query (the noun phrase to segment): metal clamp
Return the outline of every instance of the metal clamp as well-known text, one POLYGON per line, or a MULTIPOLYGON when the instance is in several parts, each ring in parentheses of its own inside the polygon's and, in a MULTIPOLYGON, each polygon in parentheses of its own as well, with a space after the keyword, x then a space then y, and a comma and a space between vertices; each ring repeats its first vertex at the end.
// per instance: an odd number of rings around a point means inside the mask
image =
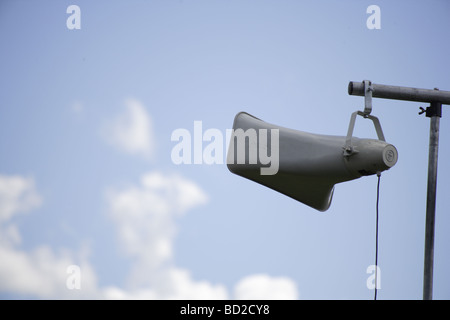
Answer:
POLYGON ((367 80, 365 80, 363 81, 364 85, 364 95, 365 99, 364 114, 363 116, 365 117, 369 115, 371 113, 372 109, 372 94, 373 90, 371 81, 367 80))
POLYGON ((379 140, 384 141, 385 141, 385 139, 381 126, 379 119, 377 117, 364 113, 366 112, 357 111, 353 113, 352 113, 348 130, 345 143, 345 146, 343 147, 344 151, 344 156, 350 156, 358 152, 352 144, 352 137, 357 114, 358 115, 362 116, 362 117, 370 119, 374 124, 375 129, 379 140))
POLYGON ((420 107, 419 115, 425 113, 426 117, 442 117, 442 103, 436 102, 431 102, 429 108, 428 106, 425 110, 423 107, 420 107))

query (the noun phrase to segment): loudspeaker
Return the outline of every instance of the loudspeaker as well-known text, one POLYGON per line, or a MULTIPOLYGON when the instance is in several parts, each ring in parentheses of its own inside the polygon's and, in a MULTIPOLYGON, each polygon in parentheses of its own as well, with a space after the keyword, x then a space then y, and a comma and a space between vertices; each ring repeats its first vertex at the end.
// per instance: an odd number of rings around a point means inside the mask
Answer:
POLYGON ((314 134, 274 125, 263 121, 245 112, 240 112, 235 116, 232 133, 227 154, 227 167, 231 172, 277 191, 320 211, 326 211, 331 203, 335 184, 382 172, 394 166, 398 158, 396 147, 381 140, 371 139, 362 139, 350 136, 337 136, 314 134))

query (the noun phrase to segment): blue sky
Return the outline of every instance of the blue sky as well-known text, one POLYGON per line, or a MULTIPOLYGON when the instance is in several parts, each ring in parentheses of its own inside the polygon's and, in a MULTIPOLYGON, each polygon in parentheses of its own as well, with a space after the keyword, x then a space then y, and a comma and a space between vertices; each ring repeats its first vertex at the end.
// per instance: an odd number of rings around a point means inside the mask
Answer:
MULTIPOLYGON (((238 299, 257 297, 296 299, 373 299, 373 290, 368 290, 366 268, 374 263, 376 178, 372 176, 337 185, 330 209, 323 214, 276 192, 230 173, 224 164, 175 165, 171 158, 171 132, 182 127, 193 132, 194 121, 202 121, 203 128, 230 129, 236 112, 245 111, 271 123, 312 133, 346 135, 351 112, 363 109, 364 98, 347 95, 347 82, 368 79, 376 83, 422 88, 450 90, 450 43, 445 40, 450 29, 448 1, 193 1, 132 1, 3 1, 0 5, 0 204, 0 297, 6 299, 29 298, 197 298, 238 299), (374 4, 381 8, 381 30, 367 29, 367 6, 374 4), (68 5, 79 5, 82 29, 69 30, 66 25, 68 5), (80 266, 81 288, 73 290, 66 287, 68 265, 80 266)), ((397 165, 381 176, 379 240, 380 299, 422 299, 422 290, 429 119, 416 114, 426 104, 375 99, 372 112, 380 119, 386 139, 400 152, 397 165)), ((450 256, 446 247, 450 243, 447 193, 450 187, 449 149, 450 133, 445 105, 440 134, 434 275, 434 299, 450 299, 450 256)), ((372 124, 358 118, 354 134, 359 137, 376 137, 372 124)))

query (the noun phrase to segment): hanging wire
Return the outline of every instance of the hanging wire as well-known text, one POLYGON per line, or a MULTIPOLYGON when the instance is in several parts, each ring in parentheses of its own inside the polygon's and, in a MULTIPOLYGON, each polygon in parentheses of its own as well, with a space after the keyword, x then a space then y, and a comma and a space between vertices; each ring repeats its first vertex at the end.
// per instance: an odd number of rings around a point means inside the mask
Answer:
POLYGON ((378 180, 377 185, 377 189, 376 210, 376 238, 375 259, 375 285, 374 300, 377 300, 378 283, 377 281, 378 261, 378 235, 379 215, 379 198, 380 182, 381 174, 379 171, 377 174, 378 180))

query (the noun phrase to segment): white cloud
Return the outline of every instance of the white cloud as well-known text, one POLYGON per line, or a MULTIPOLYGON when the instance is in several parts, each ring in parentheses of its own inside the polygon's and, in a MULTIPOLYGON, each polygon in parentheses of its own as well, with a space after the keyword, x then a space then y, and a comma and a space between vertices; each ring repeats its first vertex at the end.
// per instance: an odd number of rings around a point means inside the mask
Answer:
POLYGON ((205 300, 223 300, 229 298, 227 290, 224 285, 213 285, 207 281, 197 281, 193 280, 189 272, 186 270, 174 267, 170 267, 164 270, 159 270, 158 277, 155 277, 151 286, 124 289, 115 287, 108 287, 103 290, 103 296, 107 299, 148 299, 171 300, 196 300, 200 299, 205 300))
MULTIPOLYGON (((16 176, 0 176, 0 292, 12 292, 25 295, 30 295, 42 298, 59 298, 70 297, 74 295, 66 288, 67 266, 73 264, 76 259, 68 250, 55 254, 49 246, 43 245, 29 252, 23 251, 18 247, 21 237, 17 226, 11 221, 13 216, 21 212, 29 211, 39 206, 42 202, 41 198, 38 193, 33 179, 16 176)), ((85 287, 84 295, 95 295, 95 273, 82 255, 78 260, 83 269, 83 282, 85 287)))
POLYGON ((154 138, 151 118, 142 104, 138 100, 132 99, 127 99, 125 102, 125 112, 119 115, 105 124, 102 131, 105 140, 120 150, 126 153, 143 156, 146 158, 151 158, 154 150, 154 138))
POLYGON ((194 279, 189 271, 175 266, 173 262, 173 249, 178 217, 208 201, 207 195, 197 184, 176 174, 164 174, 158 171, 154 171, 141 176, 139 184, 107 192, 108 215, 116 225, 119 242, 123 250, 131 260, 128 283, 125 287, 108 286, 98 287, 96 272, 89 261, 87 252, 83 250, 77 253, 67 249, 56 251, 48 245, 44 244, 27 251, 20 248, 20 234, 19 229, 12 219, 17 213, 31 210, 39 206, 42 202, 32 179, 27 179, 20 176, 0 176, 0 262, 0 291, 39 298, 62 299, 210 299, 228 299, 232 297, 236 299, 298 299, 298 292, 295 284, 291 279, 284 277, 271 277, 265 274, 250 275, 237 283, 231 297, 224 284, 214 284, 208 281, 194 279), (71 290, 67 286, 69 275, 66 269, 72 265, 79 266, 81 281, 81 290, 71 290))
POLYGON ((175 217, 198 205, 206 203, 208 197, 197 185, 177 175, 166 176, 159 172, 152 172, 142 175, 139 187, 133 186, 120 191, 109 191, 107 196, 109 205, 109 215, 117 225, 119 237, 124 248, 127 253, 140 259, 147 260, 149 265, 156 267, 172 257, 172 244, 175 233, 175 217))
MULTIPOLYGON (((230 299, 227 289, 221 284, 214 285, 207 281, 195 281, 188 271, 174 266, 172 262, 173 253, 172 251, 176 228, 176 217, 199 205, 203 204, 208 200, 205 194, 195 183, 177 175, 165 175, 156 171, 142 175, 139 186, 132 186, 122 190, 108 193, 109 213, 118 228, 118 234, 124 250, 135 258, 130 274, 130 286, 127 290, 111 287, 104 291, 105 297, 117 299, 136 299, 140 298, 159 299, 230 299)), ((247 276, 236 284, 234 292, 234 299, 298 299, 298 293, 296 285, 292 280, 286 277, 271 277, 265 274, 247 276)))
POLYGON ((26 178, 19 176, 8 176, 0 175, 0 222, 8 220, 15 214, 17 213, 29 211, 37 207, 41 204, 42 200, 35 190, 34 180, 30 178, 26 178))
MULTIPOLYGON (((120 241, 125 252, 131 256, 134 260, 129 280, 131 296, 143 294, 150 296, 156 295, 161 299, 192 299, 212 297, 219 299, 226 297, 226 289, 222 286, 215 286, 205 282, 197 282, 192 279, 187 271, 172 266, 173 246, 176 230, 176 217, 199 205, 207 203, 207 196, 196 184, 177 175, 165 175, 156 171, 145 174, 141 177, 139 186, 132 186, 120 191, 108 191, 109 212, 110 216, 116 224, 120 241), (155 291, 146 291, 142 288, 152 287, 155 291)), ((126 297, 127 293, 116 288, 108 293, 113 296, 126 297)))
POLYGON ((254 300, 252 299, 260 300, 295 300, 299 298, 299 296, 296 284, 290 278, 284 277, 271 277, 265 274, 256 274, 244 278, 237 283, 235 287, 234 294, 235 299, 242 300, 254 300))
POLYGON ((206 281, 196 281, 192 279, 190 273, 186 270, 173 267, 167 270, 162 278, 160 279, 161 287, 165 289, 162 298, 167 299, 228 299, 228 294, 226 288, 222 285, 213 285, 206 281))
POLYGON ((13 245, 21 243, 21 237, 16 225, 9 223, 13 216, 18 214, 27 212, 41 205, 42 199, 35 189, 35 181, 31 178, 26 178, 19 176, 10 176, 0 175, 0 245, 13 245))
POLYGON ((97 297, 96 280, 95 272, 87 261, 78 262, 82 273, 81 282, 83 291, 71 290, 67 288, 66 283, 68 276, 67 271, 67 267, 73 264, 77 259, 68 251, 58 253, 54 253, 50 247, 43 245, 29 252, 24 251, 14 247, 0 246, 0 280, 0 292, 12 292, 24 295, 31 295, 40 298, 70 298, 82 296, 86 298, 93 297, 97 297))

